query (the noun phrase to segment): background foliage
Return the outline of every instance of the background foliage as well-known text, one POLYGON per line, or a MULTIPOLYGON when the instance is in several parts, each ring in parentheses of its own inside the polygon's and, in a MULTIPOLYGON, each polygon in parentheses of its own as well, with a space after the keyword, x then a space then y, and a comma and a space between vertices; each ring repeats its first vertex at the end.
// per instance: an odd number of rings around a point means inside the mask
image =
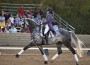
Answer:
POLYGON ((41 4, 43 7, 44 9, 47 5, 48 6, 52 7, 53 10, 67 22, 74 27, 75 27, 76 31, 76 33, 81 34, 90 34, 90 0, 14 0, 16 1, 12 0, 0 0, 0 3, 23 3, 21 4, 25 3, 29 4, 32 3, 37 4, 41 4))

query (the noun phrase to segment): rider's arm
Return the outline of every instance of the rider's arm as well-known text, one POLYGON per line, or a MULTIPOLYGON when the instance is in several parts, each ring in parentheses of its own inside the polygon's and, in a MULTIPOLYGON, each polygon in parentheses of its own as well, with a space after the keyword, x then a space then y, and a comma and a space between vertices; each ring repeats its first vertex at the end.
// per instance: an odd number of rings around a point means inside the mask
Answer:
POLYGON ((46 20, 47 21, 42 23, 45 24, 47 24, 51 22, 52 20, 52 16, 51 15, 47 15, 46 20))

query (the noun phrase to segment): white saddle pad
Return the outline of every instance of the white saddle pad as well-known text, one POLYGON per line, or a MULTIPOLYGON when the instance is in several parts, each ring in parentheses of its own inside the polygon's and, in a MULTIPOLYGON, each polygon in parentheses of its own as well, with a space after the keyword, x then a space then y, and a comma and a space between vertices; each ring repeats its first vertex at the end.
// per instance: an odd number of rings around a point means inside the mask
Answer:
POLYGON ((49 29, 48 25, 45 25, 44 35, 45 34, 49 31, 49 29))

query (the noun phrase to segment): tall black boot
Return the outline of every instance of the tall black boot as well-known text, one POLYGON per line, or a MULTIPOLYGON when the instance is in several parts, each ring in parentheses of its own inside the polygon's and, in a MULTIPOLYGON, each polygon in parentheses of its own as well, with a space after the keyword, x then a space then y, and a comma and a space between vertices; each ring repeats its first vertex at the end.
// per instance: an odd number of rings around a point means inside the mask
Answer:
POLYGON ((48 35, 45 35, 46 44, 48 44, 48 35))

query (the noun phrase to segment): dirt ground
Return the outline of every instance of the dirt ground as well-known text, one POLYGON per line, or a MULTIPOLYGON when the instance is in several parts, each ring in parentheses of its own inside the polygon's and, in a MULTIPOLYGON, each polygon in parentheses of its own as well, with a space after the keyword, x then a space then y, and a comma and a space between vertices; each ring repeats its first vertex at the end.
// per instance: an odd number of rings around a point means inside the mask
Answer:
MULTIPOLYGON (((21 50, 0 50, 1 55, 0 56, 0 65, 45 65, 44 62, 44 60, 39 50, 28 50, 26 51, 18 58, 15 57, 15 53, 16 54, 21 50)), ((52 63, 50 63, 50 60, 52 57, 56 52, 57 51, 49 51, 49 56, 48 57, 49 61, 47 65, 75 65, 75 63, 72 53, 68 51, 63 51, 63 53, 52 63)), ((84 55, 85 56, 80 58, 79 56, 79 65, 90 65, 90 56, 89 56, 85 53, 87 53, 85 50, 84 55)))

